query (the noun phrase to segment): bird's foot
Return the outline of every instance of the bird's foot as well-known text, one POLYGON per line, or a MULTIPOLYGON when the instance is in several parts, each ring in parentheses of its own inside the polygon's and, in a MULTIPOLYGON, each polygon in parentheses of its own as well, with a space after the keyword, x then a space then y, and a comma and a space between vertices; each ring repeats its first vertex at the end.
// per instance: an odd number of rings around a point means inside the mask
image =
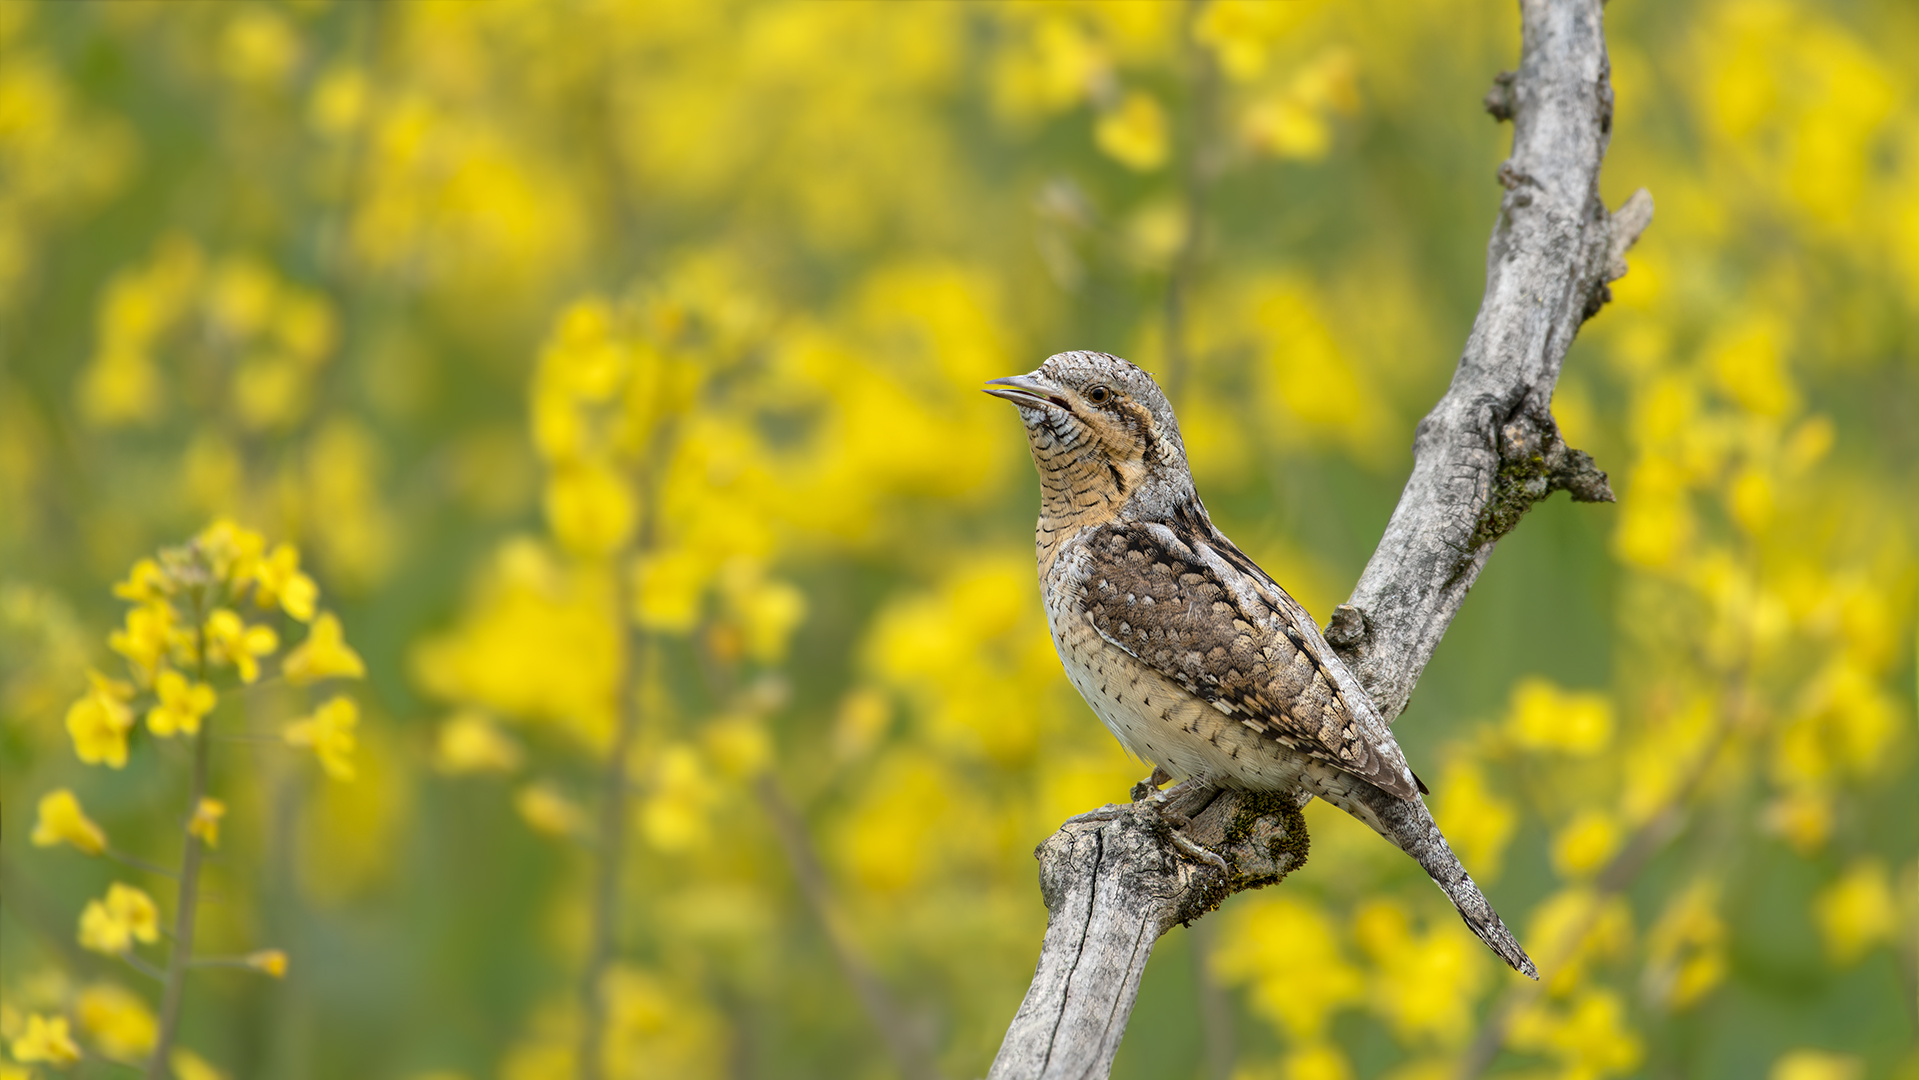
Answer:
POLYGON ((1156 768, 1153 776, 1135 788, 1135 802, 1161 819, 1168 827, 1168 835, 1178 851, 1192 859, 1215 868, 1230 877, 1230 868, 1222 856, 1191 839, 1182 831, 1191 821, 1179 807, 1188 795, 1212 791, 1217 785, 1206 775, 1195 775, 1163 789, 1157 786, 1171 778, 1162 769, 1156 768), (1152 789, 1142 794, 1140 787, 1148 787, 1152 789))
MULTIPOLYGON (((1185 817, 1173 810, 1188 796, 1197 792, 1208 792, 1219 786, 1208 776, 1202 774, 1193 776, 1167 787, 1147 791, 1141 798, 1140 786, 1150 784, 1150 780, 1134 787, 1135 802, 1140 802, 1170 812, 1179 817, 1185 817)), ((1161 776, 1162 772, 1156 771, 1155 776, 1161 776)))
POLYGON ((1184 834, 1178 825, 1173 825, 1169 831, 1169 835, 1174 845, 1181 853, 1198 862, 1212 866, 1229 879, 1231 875, 1230 867, 1221 855, 1201 845, 1184 834))
POLYGON ((1162 767, 1156 765, 1151 775, 1133 786, 1130 793, 1132 801, 1137 803, 1157 795, 1161 787, 1172 779, 1171 775, 1162 767))

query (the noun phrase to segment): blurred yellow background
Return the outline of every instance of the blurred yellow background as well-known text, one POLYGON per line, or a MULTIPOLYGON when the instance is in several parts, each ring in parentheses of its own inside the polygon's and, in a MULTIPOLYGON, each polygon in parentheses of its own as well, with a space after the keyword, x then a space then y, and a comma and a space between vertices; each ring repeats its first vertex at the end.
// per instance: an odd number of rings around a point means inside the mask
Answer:
MULTIPOLYGON (((1067 815, 1122 797, 1141 775, 1063 680, 1042 624, 1030 546, 1036 487, 1013 412, 975 389, 1068 348, 1123 354, 1169 385, 1213 517, 1322 621, 1355 581, 1404 482, 1413 426, 1444 388, 1477 306, 1508 132, 1478 102, 1519 51, 1515 5, 1480 1, 956 2, 0 3, 0 1009, 1 1076, 121 1076, 155 1044, 160 985, 116 954, 163 966, 185 824, 212 831, 195 952, 238 959, 187 976, 175 1074, 255 1078, 981 1076, 1030 977, 1044 920, 1030 850, 1067 815), (166 667, 142 560, 220 518, 263 601, 223 627, 217 706, 166 667), (204 722, 216 812, 189 801, 191 724, 204 722), (324 652, 339 687, 307 688, 324 652)), ((1116 1076, 1438 1080, 1477 1056, 1495 1077, 1919 1078, 1919 766, 1914 755, 1919 399, 1919 11, 1899 0, 1617 0, 1606 12, 1618 106, 1603 186, 1609 206, 1647 186, 1659 215, 1569 358, 1554 409, 1568 438, 1612 474, 1617 506, 1543 503, 1503 542, 1396 729, 1449 837, 1546 973, 1536 994, 1477 945, 1414 864, 1357 823, 1315 803, 1309 865, 1158 946, 1116 1076)))

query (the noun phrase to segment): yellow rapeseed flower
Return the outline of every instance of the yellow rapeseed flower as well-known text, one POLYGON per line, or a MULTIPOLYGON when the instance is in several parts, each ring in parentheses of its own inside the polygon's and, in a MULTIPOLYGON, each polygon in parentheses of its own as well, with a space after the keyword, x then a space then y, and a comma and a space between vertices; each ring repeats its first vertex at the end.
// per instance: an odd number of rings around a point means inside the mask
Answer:
POLYGON ((1719 887, 1713 880, 1702 878, 1689 885, 1668 907, 1648 934, 1645 982, 1652 998, 1678 1010, 1688 1007, 1722 982, 1727 970, 1725 951, 1726 926, 1718 915, 1719 887))
POLYGON ((1553 865, 1563 878, 1582 880, 1599 870, 1617 849, 1621 838, 1617 820, 1603 810, 1589 809, 1581 813, 1555 837, 1552 852, 1553 865))
POLYGON ((1857 1080, 1865 1073, 1864 1062, 1859 1056, 1811 1048, 1799 1048, 1787 1052, 1776 1059, 1767 1076, 1768 1080, 1857 1080))
POLYGON ((209 616, 206 623, 209 662, 217 664, 233 664, 244 683, 252 684, 259 676, 258 658, 272 654, 280 646, 277 634, 269 627, 262 625, 247 625, 237 612, 220 607, 209 616))
POLYGON ((1143 92, 1135 91, 1130 93, 1114 108, 1100 118, 1095 127, 1095 142, 1103 152, 1135 171, 1152 171, 1165 164, 1170 148, 1170 137, 1165 112, 1156 99, 1143 92))
POLYGON ((110 955, 120 955, 130 949, 135 940, 148 943, 157 941, 159 932, 158 909, 151 897, 138 888, 116 882, 110 885, 104 900, 91 900, 82 913, 79 925, 78 941, 85 948, 110 955))
POLYGON ((82 990, 75 1002, 74 1010, 80 1028, 87 1033, 100 1051, 109 1057, 127 1061, 142 1057, 151 1051, 157 1036, 157 1020, 141 997, 120 986, 110 983, 95 983, 82 990))
POLYGON ((1629 946, 1634 930, 1631 909, 1621 897, 1596 894, 1588 887, 1573 886, 1543 901, 1533 912, 1525 938, 1540 967, 1548 992, 1563 995, 1579 985, 1590 962, 1620 954, 1629 946))
POLYGON ((1503 867, 1503 855, 1518 825, 1518 813, 1511 802, 1495 794, 1479 766, 1463 758, 1450 764, 1440 783, 1435 786, 1440 793, 1433 801, 1433 812, 1453 847, 1482 884, 1496 881, 1503 867))
POLYGON ((722 774, 733 780, 749 779, 765 771, 773 759, 773 745, 764 725, 757 717, 742 715, 720 719, 708 725, 702 736, 705 752, 722 774))
POLYGON ((124 656, 137 668, 143 683, 150 684, 168 655, 174 641, 177 616, 173 608, 165 602, 156 601, 133 608, 127 612, 125 628, 110 633, 109 647, 124 656))
POLYGON ((82 1058, 81 1050, 71 1036, 68 1020, 64 1017, 48 1017, 35 1013, 27 1018, 25 1033, 11 1041, 10 1050, 15 1061, 27 1064, 44 1063, 62 1067, 76 1063, 82 1058))
POLYGON ((198 802, 188 824, 188 832, 192 835, 200 837, 210 847, 218 847, 220 823, 227 809, 223 801, 208 797, 202 797, 198 802))
POLYGON ((251 953, 243 958, 246 966, 276 978, 284 978, 288 967, 288 958, 286 953, 279 949, 263 949, 251 953))
POLYGON ((1363 906, 1353 918, 1354 937, 1378 967, 1367 997, 1373 1009, 1389 1021, 1403 1044, 1425 1038, 1453 1046, 1472 1032, 1472 1007, 1485 980, 1484 952, 1470 936, 1458 932, 1454 926, 1443 925, 1416 936, 1404 907, 1392 902, 1375 900, 1363 906))
POLYGON ((1604 750, 1610 743, 1614 727, 1612 706, 1606 696, 1598 692, 1564 690, 1544 678, 1528 677, 1519 682, 1512 693, 1512 710, 1506 728, 1516 744, 1525 749, 1554 751, 1575 756, 1591 756, 1604 750))
POLYGON ((1511 1028, 1510 1043, 1516 1049, 1549 1054, 1568 1066, 1566 1075, 1598 1079, 1633 1071, 1643 1058, 1643 1043, 1626 1024, 1624 1004, 1611 990, 1594 989, 1583 992, 1564 1013, 1543 1002, 1535 1002, 1516 1011, 1511 1028))
POLYGON ((1766 807, 1761 819, 1766 830, 1781 837, 1802 857, 1809 857, 1817 853, 1827 842, 1834 827, 1834 810, 1832 795, 1818 786, 1785 792, 1766 807))
POLYGON ((116 769, 124 766, 127 759, 127 732, 134 724, 134 712, 127 703, 133 693, 132 686, 122 681, 110 679, 90 669, 88 676, 91 686, 89 692, 70 707, 66 715, 65 724, 80 760, 89 764, 105 764, 116 769))
POLYGON ((1262 897, 1236 911, 1231 933, 1220 937, 1232 947, 1222 947, 1211 956, 1211 965, 1223 982, 1250 984, 1251 1007, 1301 1042, 1312 1043, 1324 1038, 1332 1015, 1344 1006, 1365 1000, 1365 985, 1361 973, 1347 961, 1330 920, 1322 910, 1296 897, 1262 897))
POLYGON ((756 562, 744 558, 732 560, 725 568, 720 581, 729 610, 738 618, 746 634, 747 651, 754 659, 764 663, 776 662, 784 658, 789 639, 806 614, 806 598, 795 586, 766 576, 756 562))
POLYGON ((1854 862, 1839 880, 1820 892, 1814 901, 1814 912, 1829 958, 1836 964, 1851 964, 1880 942, 1893 940, 1900 923, 1885 864, 1873 858, 1854 862))
POLYGON ((88 855, 100 855, 107 847, 107 836, 102 828, 86 816, 77 798, 70 789, 60 788, 48 793, 38 801, 38 817, 30 839, 34 845, 45 847, 67 842, 88 855))
POLYGON ((708 811, 720 795, 708 769, 696 750, 682 743, 666 747, 654 772, 655 789, 643 806, 640 816, 643 833, 650 844, 659 850, 671 852, 686 851, 705 843, 710 833, 708 811))
POLYGON ((1353 1080, 1354 1070, 1348 1058, 1340 1048, 1328 1041, 1309 1041, 1290 1050, 1283 1060, 1281 1076, 1286 1080, 1353 1080))
POLYGON ((194 538, 193 544, 217 581, 238 583, 251 576, 254 567, 264 552, 265 540, 260 533, 247 529, 228 519, 222 518, 216 520, 194 538))
POLYGON ((545 491, 545 511, 554 534, 568 549, 589 555, 606 555, 620 548, 631 536, 638 521, 638 508, 629 482, 616 468, 603 462, 587 460, 560 464, 554 471, 545 491))
POLYGON ((560 793, 551 785, 542 781, 523 786, 514 796, 515 807, 525 822, 538 831, 556 837, 568 837, 583 833, 587 827, 587 817, 584 810, 560 793))
POLYGON ((147 726, 158 737, 169 737, 180 732, 190 735, 198 735, 201 719, 217 705, 217 695, 211 686, 190 680, 176 671, 169 670, 160 673, 154 688, 160 701, 147 714, 147 726))
POLYGON ((292 544, 281 543, 266 557, 258 561, 253 568, 256 603, 263 608, 279 606, 289 615, 303 622, 309 622, 314 618, 319 589, 313 579, 299 569, 299 552, 292 544))
POLYGON ((169 1055, 169 1064, 176 1080, 227 1080, 226 1074, 186 1047, 175 1047, 169 1055))
POLYGON ((150 558, 142 558, 133 565, 126 580, 115 584, 112 591, 115 596, 140 604, 163 602, 174 592, 175 581, 164 572, 156 561, 150 558))
POLYGON ((524 756, 520 746, 494 723, 478 712, 463 712, 445 721, 439 728, 433 760, 434 766, 440 772, 451 775, 485 772, 513 772, 519 768, 524 756))
POLYGON ((345 643, 341 626, 337 616, 329 612, 318 615, 313 622, 307 639, 286 656, 282 670, 293 685, 305 685, 328 678, 362 678, 365 673, 364 663, 358 654, 345 643))
POLYGON ((336 696, 318 708, 311 716, 288 724, 284 730, 284 739, 290 746, 314 748, 325 771, 336 780, 349 781, 356 775, 351 756, 356 744, 354 732, 359 716, 357 704, 350 697, 336 696))

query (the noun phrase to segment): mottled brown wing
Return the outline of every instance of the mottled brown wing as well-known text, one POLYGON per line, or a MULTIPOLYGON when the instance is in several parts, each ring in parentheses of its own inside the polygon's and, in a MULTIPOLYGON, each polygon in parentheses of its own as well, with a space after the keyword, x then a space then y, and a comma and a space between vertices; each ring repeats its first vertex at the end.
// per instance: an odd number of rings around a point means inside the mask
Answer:
POLYGON ((1261 599, 1260 592, 1284 592, 1254 566, 1258 580, 1224 581, 1221 573, 1245 575, 1244 556, 1227 544, 1235 558, 1204 559, 1198 545, 1205 544, 1219 554, 1220 544, 1184 528, 1116 522, 1097 529, 1087 542, 1086 605, 1095 626, 1108 641, 1258 733, 1274 738, 1295 750, 1360 777, 1394 795, 1412 799, 1417 792, 1396 749, 1376 744, 1327 665, 1338 660, 1321 656, 1317 630, 1303 632, 1291 614, 1261 599))

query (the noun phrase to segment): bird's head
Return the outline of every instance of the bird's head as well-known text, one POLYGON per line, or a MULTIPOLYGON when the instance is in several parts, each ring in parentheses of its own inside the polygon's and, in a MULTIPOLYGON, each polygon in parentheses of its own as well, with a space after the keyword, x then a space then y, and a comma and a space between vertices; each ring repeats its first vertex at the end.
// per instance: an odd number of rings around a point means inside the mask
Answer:
POLYGON ((1193 498, 1193 485, 1180 432, 1167 398, 1149 374, 1123 359, 1097 352, 1069 352, 1052 356, 1031 374, 992 380, 983 390, 1018 406, 1048 500, 1068 494, 1083 498, 1096 494, 1109 501, 1114 510, 1129 506, 1153 516, 1168 514, 1181 502, 1193 498))

